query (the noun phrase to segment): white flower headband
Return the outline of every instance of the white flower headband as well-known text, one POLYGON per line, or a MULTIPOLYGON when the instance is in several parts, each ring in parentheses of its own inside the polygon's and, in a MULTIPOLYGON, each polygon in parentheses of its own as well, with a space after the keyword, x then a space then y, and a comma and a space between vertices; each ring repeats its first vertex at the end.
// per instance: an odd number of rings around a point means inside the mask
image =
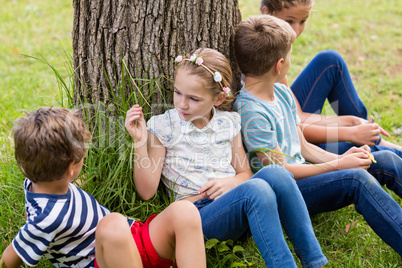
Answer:
POLYGON ((221 74, 217 71, 214 72, 209 68, 203 64, 203 60, 202 57, 198 57, 198 55, 194 54, 188 59, 182 59, 184 58, 180 55, 176 57, 175 62, 178 64, 182 62, 184 60, 189 61, 196 64, 196 65, 201 66, 209 72, 213 77, 215 82, 219 83, 222 88, 222 89, 227 95, 231 95, 231 91, 230 88, 226 87, 224 87, 222 83, 221 84, 222 78, 221 74))

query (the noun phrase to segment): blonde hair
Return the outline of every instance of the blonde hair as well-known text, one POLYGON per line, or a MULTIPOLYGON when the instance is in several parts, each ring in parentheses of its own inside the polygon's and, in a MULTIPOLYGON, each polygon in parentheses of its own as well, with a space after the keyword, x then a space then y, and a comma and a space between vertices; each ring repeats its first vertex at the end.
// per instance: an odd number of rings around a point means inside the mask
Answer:
MULTIPOLYGON (((186 60, 181 61, 176 68, 176 75, 179 70, 183 69, 187 71, 192 75, 196 75, 200 77, 205 81, 204 85, 214 97, 223 92, 223 87, 230 87, 232 80, 232 71, 229 62, 225 56, 221 53, 216 50, 208 48, 200 48, 195 51, 185 56, 186 60), (204 66, 198 65, 188 60, 192 55, 196 55, 199 59, 200 57, 204 60, 202 64, 204 66), (222 78, 222 81, 216 82, 213 75, 211 72, 219 72, 222 78)), ((222 104, 215 108, 226 111, 230 111, 232 108, 234 97, 233 95, 226 95, 226 97, 222 104)))
POLYGON ((281 58, 285 59, 290 51, 292 45, 296 38, 296 34, 288 23, 271 15, 257 15, 249 18, 238 25, 235 31, 234 44, 235 53, 238 64, 241 71, 244 75, 253 76, 259 76, 268 72, 281 58))
POLYGON ((47 182, 61 179, 71 163, 77 163, 81 161, 85 155, 87 150, 85 143, 91 139, 91 135, 81 117, 78 111, 52 107, 53 108, 44 108, 28 113, 25 117, 19 118, 13 128, 13 132, 15 145, 15 156, 18 165, 25 176, 34 182, 47 182))
POLYGON ((262 0, 260 6, 261 11, 263 7, 267 7, 271 15, 274 15, 275 12, 292 7, 299 5, 299 4, 306 5, 313 7, 314 3, 314 0, 262 0))

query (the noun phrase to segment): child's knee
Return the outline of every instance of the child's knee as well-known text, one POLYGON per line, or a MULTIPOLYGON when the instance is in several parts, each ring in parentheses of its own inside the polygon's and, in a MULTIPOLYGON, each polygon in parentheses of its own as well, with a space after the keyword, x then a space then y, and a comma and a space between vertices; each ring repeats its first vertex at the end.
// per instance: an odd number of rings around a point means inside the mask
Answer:
POLYGON ((122 230, 129 227, 128 224, 127 219, 122 215, 118 213, 111 213, 106 216, 99 222, 97 226, 95 235, 97 240, 105 241, 118 240, 122 238, 124 239, 125 238, 125 234, 123 234, 122 230))
POLYGON ((370 173, 363 169, 351 169, 347 171, 350 171, 353 176, 352 175, 352 180, 353 180, 351 185, 359 189, 363 187, 363 188, 368 189, 372 187, 381 187, 379 183, 374 177, 370 175, 370 173))
POLYGON ((297 187, 293 176, 287 169, 280 165, 269 165, 260 170, 259 172, 254 175, 255 178, 259 178, 264 180, 275 190, 275 192, 278 187, 284 188, 293 187, 297 187))
POLYGON ((394 163, 398 163, 398 164, 402 163, 402 160, 398 155, 391 151, 387 150, 383 150, 381 151, 377 151, 373 152, 373 155, 377 163, 377 164, 384 165, 391 163, 394 164, 394 163))
POLYGON ((260 209, 267 212, 266 207, 277 208, 277 197, 271 185, 264 180, 259 178, 255 178, 244 183, 247 188, 243 193, 242 199, 246 202, 247 206, 254 207, 265 207, 260 209))
POLYGON ((330 49, 326 50, 325 50, 317 54, 316 57, 317 60, 321 60, 327 63, 328 64, 336 64, 343 63, 344 61, 342 57, 337 51, 330 49))
POLYGON ((175 225, 192 225, 201 226, 201 220, 199 212, 197 208, 196 208, 194 204, 188 201, 183 200, 181 201, 177 201, 173 203, 169 206, 169 213, 171 221, 175 223, 175 225))

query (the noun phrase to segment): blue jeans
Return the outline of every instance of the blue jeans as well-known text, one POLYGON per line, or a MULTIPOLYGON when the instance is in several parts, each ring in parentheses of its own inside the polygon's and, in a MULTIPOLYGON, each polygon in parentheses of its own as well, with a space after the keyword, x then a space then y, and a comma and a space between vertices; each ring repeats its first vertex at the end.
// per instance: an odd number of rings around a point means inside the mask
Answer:
POLYGON ((380 151, 372 153, 377 163, 372 163, 367 171, 382 185, 384 185, 389 189, 395 192, 398 196, 402 198, 402 160, 399 156, 392 152, 388 151, 380 151))
POLYGON ((364 104, 359 97, 352 81, 347 65, 341 56, 335 50, 328 50, 318 53, 314 59, 310 62, 297 78, 291 86, 292 90, 300 104, 302 110, 306 112, 320 114, 326 98, 337 115, 353 115, 362 118, 367 118, 367 110, 364 104))
MULTIPOLYGON (((326 98, 337 115, 353 115, 362 118, 367 119, 367 110, 364 104, 359 97, 352 80, 347 66, 342 57, 335 50, 327 50, 320 53, 311 61, 297 78, 291 86, 291 88, 304 112, 315 113, 321 114, 326 98)), ((342 154, 355 145, 347 142, 340 143, 318 144, 322 149, 338 154, 342 154)), ((389 150, 402 157, 402 151, 388 147, 375 145, 371 147, 372 151, 389 150)), ((379 139, 376 144, 380 143, 379 139)))
MULTIPOLYGON (((303 196, 310 214, 313 215, 324 212, 336 210, 351 204, 355 204, 355 208, 358 213, 362 214, 369 225, 379 236, 399 254, 402 256, 402 210, 398 203, 383 189, 378 181, 368 171, 361 169, 346 169, 348 170, 337 171, 309 177, 298 180, 297 184, 303 196)), ((396 191, 400 191, 400 186, 395 185, 394 174, 390 174, 373 168, 372 172, 378 172, 382 175, 377 174, 379 179, 383 183, 390 183, 393 179, 396 191)), ((378 161, 382 157, 377 157, 378 161)))
POLYGON ((326 259, 315 236, 304 201, 293 177, 287 170, 280 166, 273 165, 264 168, 255 174, 252 178, 226 193, 214 201, 207 199, 202 199, 194 203, 199 210, 201 216, 204 236, 208 239, 215 238, 221 241, 231 239, 236 241, 250 230, 256 244, 265 262, 268 267, 296 267, 296 264, 286 243, 282 229, 283 227, 294 246, 296 254, 301 261, 304 267, 319 267, 327 263, 326 259))

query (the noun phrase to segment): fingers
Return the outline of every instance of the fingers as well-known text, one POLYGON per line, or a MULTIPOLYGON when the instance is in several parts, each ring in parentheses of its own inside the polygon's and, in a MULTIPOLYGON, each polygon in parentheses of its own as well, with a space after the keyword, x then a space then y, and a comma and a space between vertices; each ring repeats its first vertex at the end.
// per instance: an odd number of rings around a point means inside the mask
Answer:
POLYGON ((142 140, 146 141, 146 129, 145 120, 143 114, 142 109, 139 105, 135 105, 129 109, 126 114, 125 125, 126 128, 128 132, 133 139, 138 142, 138 141, 142 140))
POLYGON ((350 148, 348 151, 349 154, 350 152, 350 154, 363 152, 365 151, 365 147, 363 147, 368 145, 364 145, 360 147, 355 147, 355 146, 350 148))
POLYGON ((373 127, 374 127, 373 131, 374 135, 376 135, 380 134, 381 131, 379 125, 377 123, 373 123, 373 127))
POLYGON ((381 134, 385 136, 388 137, 391 135, 381 127, 379 127, 380 131, 380 135, 381 134))
POLYGON ((375 144, 373 140, 369 141, 366 143, 368 146, 374 146, 375 144))
POLYGON ((365 152, 356 153, 355 156, 360 159, 359 163, 359 167, 364 169, 368 169, 370 166, 372 162, 370 158, 369 153, 365 152))
POLYGON ((203 185, 198 192, 198 194, 202 194, 203 198, 207 198, 213 200, 214 200, 223 194, 223 190, 218 186, 216 185, 215 181, 210 181, 203 185))
POLYGON ((370 147, 367 145, 362 145, 364 146, 359 147, 365 151, 365 152, 370 153, 371 151, 370 147))
POLYGON ((214 182, 210 181, 206 183, 198 190, 197 194, 198 192, 198 194, 202 194, 204 195, 207 190, 212 187, 213 183, 214 182))
MULTIPOLYGON (((379 131, 380 132, 376 134, 381 134, 387 137, 391 136, 390 135, 389 133, 382 128, 378 126, 378 124, 375 125, 378 127, 379 131)), ((373 116, 371 114, 369 121, 367 122, 371 123, 374 123, 375 120, 373 116)))
POLYGON ((127 111, 127 117, 130 117, 131 119, 135 118, 137 119, 143 115, 142 111, 142 107, 139 106, 139 105, 135 105, 127 111))
POLYGON ((135 105, 127 111, 126 116, 125 124, 126 128, 128 128, 132 127, 132 122, 133 122, 143 117, 142 107, 139 106, 139 105, 135 105))

